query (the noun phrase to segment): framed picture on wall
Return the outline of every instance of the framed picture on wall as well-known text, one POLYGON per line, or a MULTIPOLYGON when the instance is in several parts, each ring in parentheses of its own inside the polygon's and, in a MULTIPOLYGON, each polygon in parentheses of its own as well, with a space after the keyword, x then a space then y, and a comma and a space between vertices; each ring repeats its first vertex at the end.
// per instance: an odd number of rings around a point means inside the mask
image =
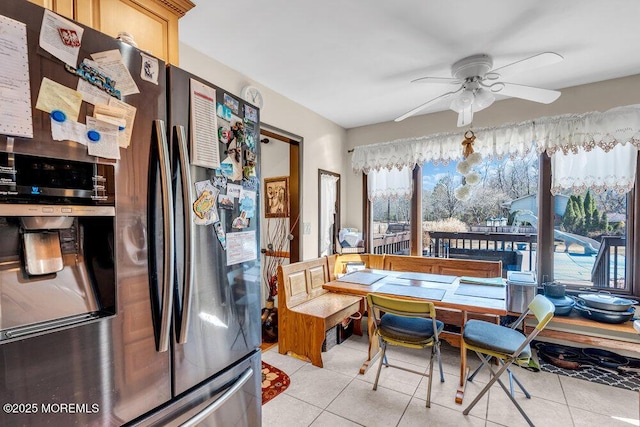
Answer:
POLYGON ((273 177, 269 178, 264 178, 265 210, 265 218, 278 218, 289 217, 289 192, 288 177, 273 177))

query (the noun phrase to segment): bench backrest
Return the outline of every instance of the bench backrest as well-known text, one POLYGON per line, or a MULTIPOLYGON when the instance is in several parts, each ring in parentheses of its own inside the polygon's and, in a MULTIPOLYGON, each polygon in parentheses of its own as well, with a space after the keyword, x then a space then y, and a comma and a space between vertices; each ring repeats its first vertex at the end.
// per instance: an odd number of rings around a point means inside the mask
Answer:
POLYGON ((331 280, 329 273, 328 262, 326 256, 321 258, 284 265, 278 266, 278 288, 279 306, 282 306, 283 299, 287 308, 291 308, 314 298, 327 292, 322 286, 331 280))
POLYGON ((339 255, 335 254, 327 257, 328 261, 329 271, 331 276, 331 280, 335 280, 340 275, 346 273, 346 268, 349 263, 364 263, 365 268, 378 269, 383 269, 383 263, 384 255, 368 254, 343 254, 339 255))
POLYGON ((491 277, 502 277, 502 265, 501 261, 462 260, 456 259, 427 257, 396 255, 384 255, 384 270, 427 273, 458 276, 465 276, 486 278, 491 277))

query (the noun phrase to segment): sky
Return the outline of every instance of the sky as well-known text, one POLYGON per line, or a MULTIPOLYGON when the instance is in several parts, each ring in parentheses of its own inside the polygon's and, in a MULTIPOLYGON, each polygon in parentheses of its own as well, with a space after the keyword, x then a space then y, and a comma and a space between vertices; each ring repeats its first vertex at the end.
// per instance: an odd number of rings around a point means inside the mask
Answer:
POLYGON ((431 162, 425 162, 422 167, 422 186, 423 190, 427 190, 432 191, 438 181, 449 174, 455 175, 459 175, 456 170, 457 162, 450 162, 446 166, 441 164, 435 165, 431 162))

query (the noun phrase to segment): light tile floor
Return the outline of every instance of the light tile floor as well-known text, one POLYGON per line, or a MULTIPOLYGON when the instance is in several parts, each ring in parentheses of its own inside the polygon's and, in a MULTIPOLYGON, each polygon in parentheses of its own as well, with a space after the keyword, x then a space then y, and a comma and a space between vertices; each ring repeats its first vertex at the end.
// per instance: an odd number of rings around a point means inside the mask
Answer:
MULTIPOLYGON (((442 355, 445 383, 440 383, 436 366, 432 392, 431 408, 425 408, 427 383, 425 377, 392 368, 383 368, 377 391, 372 390, 377 364, 364 375, 359 375, 359 369, 366 356, 368 343, 366 335, 361 337, 355 336, 323 353, 324 368, 318 368, 297 358, 279 354, 276 346, 261 355, 264 361, 282 370, 291 377, 291 385, 287 390, 263 406, 263 426, 293 427, 310 426, 346 427, 351 426, 527 426, 525 421, 498 385, 494 386, 472 410, 467 417, 461 413, 488 380, 488 374, 483 371, 472 383, 468 383, 463 405, 457 405, 454 401, 459 369, 459 350, 442 343, 442 355)), ((532 372, 516 367, 513 371, 533 396, 529 400, 518 390, 516 397, 536 426, 595 426, 600 427, 623 426, 639 426, 639 393, 544 372, 532 372)), ((426 371, 428 352, 394 347, 389 347, 387 353, 392 363, 405 364, 413 369, 426 371)), ((477 366, 476 355, 469 353, 471 367, 477 366)))

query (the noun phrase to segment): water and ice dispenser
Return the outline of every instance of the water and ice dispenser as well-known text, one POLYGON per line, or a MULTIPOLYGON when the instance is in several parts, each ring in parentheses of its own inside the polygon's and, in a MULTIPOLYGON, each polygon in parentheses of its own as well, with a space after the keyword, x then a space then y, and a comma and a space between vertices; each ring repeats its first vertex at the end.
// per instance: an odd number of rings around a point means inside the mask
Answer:
POLYGON ((6 153, 0 153, 0 342, 21 338, 92 320, 115 312, 114 225, 115 209, 113 190, 114 166, 108 165, 6 153))

